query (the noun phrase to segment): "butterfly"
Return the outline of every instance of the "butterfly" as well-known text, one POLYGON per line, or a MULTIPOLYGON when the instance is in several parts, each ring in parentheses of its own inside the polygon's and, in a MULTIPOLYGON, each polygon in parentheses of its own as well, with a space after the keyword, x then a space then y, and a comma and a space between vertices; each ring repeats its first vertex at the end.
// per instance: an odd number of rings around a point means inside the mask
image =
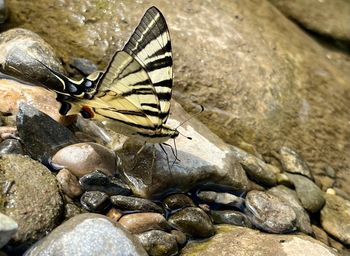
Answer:
POLYGON ((117 51, 113 56, 105 71, 97 71, 78 81, 72 79, 45 66, 60 82, 60 89, 55 90, 57 94, 57 100, 62 103, 60 114, 65 115, 80 114, 84 117, 101 121, 110 128, 122 134, 148 142, 157 143, 162 143, 171 138, 176 138, 180 133, 166 124, 169 114, 173 80, 172 62, 172 51, 169 31, 164 16, 156 7, 152 7, 147 10, 130 38, 121 51, 117 51))

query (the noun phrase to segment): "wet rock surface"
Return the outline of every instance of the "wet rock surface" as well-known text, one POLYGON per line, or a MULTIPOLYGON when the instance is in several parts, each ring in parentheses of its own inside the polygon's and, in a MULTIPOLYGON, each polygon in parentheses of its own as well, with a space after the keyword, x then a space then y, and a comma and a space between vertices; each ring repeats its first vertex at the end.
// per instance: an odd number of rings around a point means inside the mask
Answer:
POLYGON ((83 192, 81 188, 77 178, 70 172, 66 169, 62 169, 57 173, 56 178, 60 186, 60 187, 64 194, 65 194, 71 198, 75 198, 80 196, 83 192))
POLYGON ((176 238, 172 235, 163 231, 159 230, 153 230, 137 235, 138 239, 145 249, 150 256, 163 255, 173 255, 177 254, 178 251, 176 238))
POLYGON ((253 226, 251 222, 248 217, 244 214, 238 211, 228 210, 212 210, 214 211, 210 211, 210 215, 215 223, 218 224, 231 224, 231 225, 247 227, 252 228, 253 226))
POLYGON ((84 208, 92 212, 101 212, 105 210, 110 204, 110 200, 107 194, 103 192, 97 191, 87 191, 81 196, 80 201, 84 208))
POLYGON ((168 231, 170 230, 170 226, 166 219, 160 214, 158 213, 154 213, 149 212, 145 213, 137 213, 124 215, 119 221, 120 224, 124 227, 130 232, 134 234, 142 233, 151 230, 155 230, 155 229, 159 230, 168 231))
POLYGON ((220 193, 213 191, 200 191, 197 195, 199 199, 207 203, 212 203, 221 204, 226 206, 230 206, 238 208, 242 208, 244 204, 244 199, 238 196, 228 193, 220 193))
POLYGON ((0 213, 0 248, 2 248, 11 238, 17 231, 18 229, 18 224, 13 219, 9 217, 4 214, 0 213))
POLYGON ((171 195, 170 195, 163 200, 163 205, 166 209, 171 210, 175 210, 180 209, 186 207, 195 206, 194 202, 187 196, 183 194, 173 194, 171 195))
POLYGON ((281 162, 284 171, 292 173, 300 174, 312 179, 311 173, 309 168, 306 162, 305 161, 298 153, 291 149, 287 147, 282 147, 279 152, 279 158, 281 162))
POLYGON ((0 155, 5 154, 22 154, 24 153, 22 147, 21 143, 16 139, 6 139, 0 143, 0 155))
POLYGON ((163 211, 161 207, 151 201, 147 199, 140 198, 128 196, 117 195, 115 196, 111 196, 111 201, 113 205, 122 210, 139 211, 146 211, 157 212, 162 213, 163 211))

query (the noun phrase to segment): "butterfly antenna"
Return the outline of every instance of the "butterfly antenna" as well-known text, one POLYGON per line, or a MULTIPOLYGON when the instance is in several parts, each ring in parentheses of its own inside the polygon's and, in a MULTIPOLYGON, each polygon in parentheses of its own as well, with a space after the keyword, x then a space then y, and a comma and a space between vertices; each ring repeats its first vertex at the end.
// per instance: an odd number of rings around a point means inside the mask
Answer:
POLYGON ((202 113, 205 109, 203 105, 200 105, 201 109, 199 112, 194 114, 184 121, 179 124, 175 129, 176 130, 185 123, 188 122, 188 121, 202 113))

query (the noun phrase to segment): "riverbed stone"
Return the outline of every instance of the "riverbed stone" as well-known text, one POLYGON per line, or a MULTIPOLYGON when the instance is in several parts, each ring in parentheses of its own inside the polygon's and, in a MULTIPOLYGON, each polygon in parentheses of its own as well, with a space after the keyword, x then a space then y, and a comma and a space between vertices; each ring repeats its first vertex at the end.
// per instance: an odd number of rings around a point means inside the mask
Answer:
POLYGON ((147 212, 143 213, 135 213, 124 215, 121 219, 120 217, 119 223, 124 227, 130 232, 134 234, 142 233, 150 230, 154 230, 156 229, 158 230, 169 231, 171 228, 169 224, 163 215, 162 215, 158 213, 147 212))

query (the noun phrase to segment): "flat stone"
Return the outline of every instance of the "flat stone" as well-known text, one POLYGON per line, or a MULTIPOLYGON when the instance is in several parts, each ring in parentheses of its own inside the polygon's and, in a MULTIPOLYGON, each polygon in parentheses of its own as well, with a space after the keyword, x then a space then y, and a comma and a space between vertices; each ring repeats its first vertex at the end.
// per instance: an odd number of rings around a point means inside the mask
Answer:
POLYGON ((279 152, 279 158, 283 167, 284 171, 296 174, 300 174, 312 179, 311 171, 310 170, 305 160, 295 151, 287 147, 282 147, 279 152))
POLYGON ((251 191, 247 193, 245 203, 246 201, 246 214, 254 225, 259 228, 265 231, 273 233, 284 233, 296 230, 295 229, 296 215, 292 208, 277 197, 262 191, 251 191))
POLYGON ((321 228, 315 225, 312 225, 313 235, 315 238, 316 239, 322 242, 327 245, 329 245, 329 238, 326 232, 321 228))
POLYGON ((60 187, 64 194, 65 194, 71 198, 75 198, 80 196, 83 192, 81 188, 77 178, 68 170, 64 168, 57 173, 56 178, 60 186, 60 187))
POLYGON ((181 231, 190 236, 194 238, 206 238, 211 236, 215 233, 215 229, 209 217, 202 209, 195 207, 187 207, 175 213, 168 219, 169 223, 181 231))
POLYGON ((108 218, 102 215, 88 213, 78 215, 70 219, 62 224, 54 230, 47 236, 31 247, 25 254, 26 256, 47 255, 59 255, 63 256, 80 255, 97 255, 106 256, 112 254, 118 256, 130 255, 131 256, 147 256, 147 254, 140 243, 128 232, 120 225, 116 223, 112 223, 108 218))
POLYGON ((111 200, 112 204, 116 206, 118 209, 130 211, 151 212, 155 212, 162 213, 163 209, 156 204, 151 201, 147 199, 140 198, 128 196, 117 195, 115 196, 111 196, 111 200))
POLYGON ((120 224, 130 232, 134 234, 142 233, 151 230, 156 229, 165 231, 169 231, 171 228, 169 224, 162 214, 156 213, 146 212, 148 213, 136 213, 124 215, 119 221, 120 224))
POLYGON ((93 212, 101 212, 105 210, 110 204, 110 200, 107 194, 103 192, 97 191, 87 191, 81 196, 80 201, 82 205, 83 205, 86 210, 93 212))
POLYGON ((200 191, 197 195, 201 200, 207 203, 214 203, 223 205, 228 206, 232 206, 238 208, 242 208, 244 204, 244 199, 242 198, 229 193, 223 193, 212 191, 200 191))
POLYGON ((172 235, 163 231, 159 230, 152 230, 136 235, 136 236, 147 252, 150 256, 154 256, 163 255, 165 256, 170 255, 168 256, 174 255, 178 253, 178 248, 176 238, 172 235))
POLYGON ((244 214, 238 211, 228 210, 212 210, 211 212, 210 210, 210 215, 212 218, 215 224, 229 224, 239 226, 248 227, 252 228, 253 226, 248 217, 244 214))
POLYGON ((3 154, 19 154, 23 155, 24 152, 23 151, 21 143, 16 139, 6 139, 0 143, 0 155, 3 154))
POLYGON ((183 194, 174 194, 167 196, 163 201, 163 206, 169 210, 175 210, 191 206, 195 206, 195 205, 192 200, 187 196, 183 194))
POLYGON ((4 214, 0 213, 0 248, 7 244, 7 243, 16 232, 17 232, 18 228, 18 224, 13 219, 9 217, 4 214))

